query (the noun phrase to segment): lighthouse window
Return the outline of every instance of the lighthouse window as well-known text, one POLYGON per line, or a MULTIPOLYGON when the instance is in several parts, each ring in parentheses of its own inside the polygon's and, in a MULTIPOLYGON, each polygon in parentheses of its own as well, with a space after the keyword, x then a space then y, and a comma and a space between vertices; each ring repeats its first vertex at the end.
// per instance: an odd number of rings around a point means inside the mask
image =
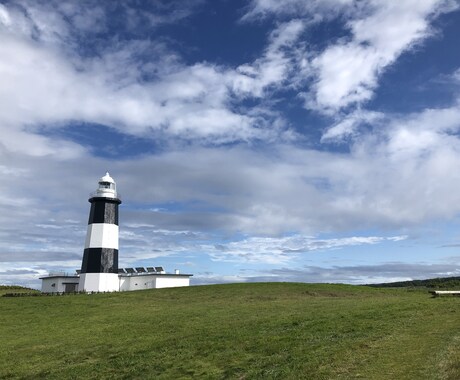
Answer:
POLYGON ((101 188, 108 188, 106 189, 110 188, 110 182, 100 182, 99 184, 101 188))

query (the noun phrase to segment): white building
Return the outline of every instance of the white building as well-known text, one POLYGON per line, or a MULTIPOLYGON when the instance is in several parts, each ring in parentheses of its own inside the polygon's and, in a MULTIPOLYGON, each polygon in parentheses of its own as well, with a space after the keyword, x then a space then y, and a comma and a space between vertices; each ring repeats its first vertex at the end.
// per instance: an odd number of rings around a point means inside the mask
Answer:
MULTIPOLYGON (((190 282, 190 277, 193 275, 187 274, 181 274, 176 270, 174 274, 169 274, 164 271, 162 267, 157 267, 158 272, 152 272, 144 271, 144 268, 136 268, 137 272, 133 273, 119 274, 119 291, 130 291, 148 289, 161 288, 178 287, 189 286, 190 282)), ((131 269, 134 271, 134 268, 126 268, 125 271, 127 272, 131 269)))
MULTIPOLYGON (((145 268, 130 268, 120 269, 120 272, 117 276, 117 288, 111 291, 130 291, 150 289, 177 287, 190 286, 190 278, 193 274, 180 274, 176 269, 175 273, 166 273, 164 270, 152 272, 148 272, 145 268)), ((39 278, 43 281, 41 291, 45 293, 68 293, 82 291, 86 291, 80 287, 81 274, 70 275, 65 273, 50 273, 48 276, 39 278)), ((94 290, 90 291, 86 290, 88 292, 96 292, 105 290, 94 290)))
POLYGON ((189 286, 191 274, 181 274, 176 269, 174 274, 167 274, 162 267, 135 268, 118 269, 118 207, 121 201, 118 197, 115 182, 108 172, 98 181, 98 189, 90 197, 91 206, 81 269, 74 276, 63 273, 51 273, 47 276, 42 278, 42 292, 51 293, 60 293, 80 291, 93 292, 130 291, 146 289, 189 286))
POLYGON ((42 286, 41 291, 45 293, 65 293, 74 292, 78 291, 79 283, 80 279, 78 275, 68 275, 64 273, 51 273, 46 277, 39 278, 42 280, 42 286))

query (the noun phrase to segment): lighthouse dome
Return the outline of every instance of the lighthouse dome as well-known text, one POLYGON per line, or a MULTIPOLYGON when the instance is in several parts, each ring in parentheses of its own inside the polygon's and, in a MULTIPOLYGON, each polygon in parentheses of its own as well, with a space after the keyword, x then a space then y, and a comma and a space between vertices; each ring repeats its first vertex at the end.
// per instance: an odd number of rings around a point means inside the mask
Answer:
POLYGON ((99 179, 98 184, 98 188, 95 192, 90 195, 93 197, 100 197, 113 198, 117 198, 116 183, 107 171, 105 175, 104 175, 104 176, 99 179))
POLYGON ((115 183, 113 179, 110 175, 109 172, 105 172, 107 173, 102 177, 100 178, 99 183, 102 182, 104 182, 115 183))

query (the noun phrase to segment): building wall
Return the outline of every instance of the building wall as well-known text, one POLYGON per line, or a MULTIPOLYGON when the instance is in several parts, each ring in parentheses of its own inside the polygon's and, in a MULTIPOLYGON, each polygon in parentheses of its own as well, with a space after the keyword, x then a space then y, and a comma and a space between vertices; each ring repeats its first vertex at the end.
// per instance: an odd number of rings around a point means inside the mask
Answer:
POLYGON ((146 282, 146 278, 142 278, 141 276, 132 276, 128 277, 120 277, 120 291, 132 291, 136 290, 147 289, 147 287, 141 286, 146 282))
POLYGON ((187 276, 161 275, 163 276, 158 276, 156 280, 156 288, 160 288, 179 287, 189 286, 190 282, 190 278, 187 276))
POLYGON ((188 276, 182 276, 162 274, 147 274, 145 275, 124 276, 120 277, 120 291, 131 291, 149 289, 159 288, 176 287, 189 286, 190 280, 188 276))
POLYGON ((80 276, 80 286, 81 290, 88 292, 108 292, 119 291, 119 278, 117 274, 111 273, 82 273, 80 276))
MULTIPOLYGON (((66 292, 66 283, 79 283, 79 277, 59 276, 54 276, 52 277, 42 278, 42 287, 41 291, 45 293, 62 293, 66 292)), ((77 284, 75 291, 79 290, 77 284)))

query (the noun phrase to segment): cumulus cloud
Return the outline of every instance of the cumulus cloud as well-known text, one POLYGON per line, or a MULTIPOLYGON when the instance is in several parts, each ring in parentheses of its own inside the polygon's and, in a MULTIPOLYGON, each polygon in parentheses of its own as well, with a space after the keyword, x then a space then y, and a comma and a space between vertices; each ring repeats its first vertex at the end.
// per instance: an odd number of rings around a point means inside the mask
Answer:
MULTIPOLYGON (((455 216, 459 211, 460 197, 450 189, 460 187, 460 176, 452 169, 460 165, 458 134, 460 123, 459 107, 455 105, 441 109, 432 109, 409 115, 385 115, 385 123, 362 133, 350 143, 350 153, 330 152, 298 147, 288 144, 272 144, 269 150, 253 150, 249 147, 239 146, 214 148, 194 147, 117 161, 88 157, 75 161, 60 162, 51 156, 32 159, 17 153, 2 153, 2 161, 15 163, 1 170, 9 185, 1 190, 0 206, 5 248, 14 242, 18 233, 26 240, 30 232, 49 238, 73 234, 72 244, 79 248, 84 227, 76 235, 70 226, 61 232, 56 231, 60 225, 67 225, 66 220, 75 220, 85 223, 87 210, 86 198, 95 184, 94 171, 87 168, 111 169, 125 198, 124 218, 127 223, 155 225, 154 230, 185 231, 224 231, 230 233, 244 232, 258 236, 283 234, 293 231, 315 235, 320 231, 350 231, 356 228, 400 228, 455 216), (141 200, 151 206, 143 211, 130 208, 141 200), (168 203, 180 205, 181 212, 168 212, 168 203), (60 184, 57 178, 66 178, 65 184, 60 184), (166 212, 148 210, 166 208, 166 212)), ((50 239, 43 247, 63 245, 50 239)), ((158 242, 152 241, 146 245, 155 246, 158 242)))
POLYGON ((326 48, 322 53, 313 59, 312 64, 318 75, 318 79, 314 85, 315 92, 308 101, 309 106, 318 109, 331 112, 346 107, 351 104, 363 103, 371 98, 378 84, 377 80, 387 66, 391 65, 403 52, 411 49, 415 44, 419 43, 435 32, 430 27, 430 20, 444 10, 451 10, 452 2, 435 0, 421 2, 408 0, 395 2, 369 2, 370 12, 346 23, 351 31, 351 37, 326 48))
POLYGON ((326 130, 321 137, 321 142, 340 142, 349 137, 354 135, 359 127, 366 124, 375 127, 385 116, 381 113, 359 109, 347 115, 338 122, 326 130))
POLYGON ((305 26, 301 20, 292 20, 278 26, 270 35, 270 42, 263 56, 252 63, 239 66, 231 79, 233 91, 244 96, 249 96, 261 97, 266 89, 272 86, 279 86, 288 80, 288 75, 291 74, 297 58, 293 48, 305 26))
MULTIPOLYGON (((384 2, 375 0, 357 1, 352 0, 334 1, 309 1, 291 0, 281 3, 270 0, 253 0, 242 20, 249 21, 277 17, 302 19, 305 25, 312 25, 337 18, 343 20, 345 29, 349 31, 348 35, 338 39, 321 51, 307 51, 302 45, 297 45, 297 49, 302 53, 303 61, 309 61, 303 78, 296 78, 296 81, 302 83, 300 95, 306 99, 305 107, 332 115, 336 112, 350 106, 362 104, 371 99, 378 84, 378 80, 388 66, 392 65, 401 54, 410 50, 437 32, 431 26, 431 21, 441 14, 458 8, 458 3, 450 0, 432 0, 421 2, 414 0, 406 0, 395 2, 384 2)), ((301 59, 296 64, 301 66, 301 59)))
MULTIPOLYGON (((252 124, 259 124, 256 118, 232 112, 226 105, 228 91, 219 71, 211 66, 198 64, 191 67, 182 67, 172 74, 163 76, 161 80, 141 85, 134 81, 120 88, 123 82, 110 82, 118 76, 119 66, 113 69, 99 62, 94 66, 92 61, 87 70, 79 71, 57 52, 39 48, 29 42, 25 43, 3 39, 0 56, 4 57, 1 70, 5 78, 0 95, 2 102, 2 123, 8 125, 8 134, 1 140, 7 148, 37 155, 62 153, 53 145, 60 146, 41 136, 32 133, 36 127, 54 128, 73 120, 103 124, 116 128, 123 133, 145 136, 150 129, 157 130, 164 128, 172 135, 191 138, 212 136, 223 141, 257 137, 258 131, 252 128, 252 124), (23 144, 16 143, 22 138, 23 144), (109 73, 116 77, 109 78, 109 73)), ((62 150, 66 151, 72 148, 78 152, 78 147, 71 143, 66 143, 62 150)))
MULTIPOLYGON (((298 12, 298 17, 281 23, 271 32, 263 55, 252 62, 233 68, 202 62, 185 66, 178 54, 161 41, 111 39, 106 46, 90 47, 85 55, 77 44, 78 38, 97 34, 96 24, 107 28, 109 8, 97 7, 91 17, 85 18, 87 6, 64 3, 53 6, 45 2, 25 2, 2 5, 0 31, 2 63, 0 69, 4 81, 0 90, 1 122, 5 131, 2 141, 4 149, 37 156, 52 155, 62 158, 75 158, 88 153, 83 148, 70 141, 51 139, 43 132, 60 127, 71 121, 103 124, 127 134, 151 138, 166 136, 212 144, 222 144, 238 141, 289 139, 292 135, 279 115, 263 106, 267 93, 275 93, 287 87, 300 89, 300 94, 307 99, 308 107, 327 112, 370 99, 377 84, 378 75, 403 52, 432 33, 429 27, 430 19, 446 8, 447 1, 435 1, 413 4, 409 0, 391 4, 367 2, 359 7, 351 1, 340 2, 339 11, 347 15, 352 8, 360 11, 346 24, 351 33, 349 38, 338 41, 321 52, 307 52, 301 38, 313 14, 329 14, 334 2, 314 2, 307 6, 292 0, 284 10, 269 2, 254 2, 250 14, 287 12, 291 9, 306 8, 298 12), (249 97, 259 99, 259 104, 251 109, 234 105, 249 97), (308 85, 309 91, 301 90, 308 85), (144 58, 148 51, 149 60, 144 58)), ((328 131, 324 139, 352 130, 356 113, 328 131)), ((166 5, 146 13, 152 16, 172 7, 166 5)), ((187 5, 183 18, 194 7, 187 5)))
MULTIPOLYGON (((300 22, 286 23, 273 32, 265 56, 252 63, 233 69, 202 62, 187 66, 182 63, 179 56, 160 41, 134 40, 111 40, 107 46, 99 47, 96 55, 84 55, 71 43, 76 29, 81 33, 91 29, 88 25, 81 26, 74 18, 80 19, 81 13, 75 6, 53 9, 45 4, 24 2, 22 8, 2 6, 2 22, 0 30, 2 64, 0 73, 4 79, 0 92, 2 123, 7 131, 1 140, 6 149, 38 156, 50 154, 62 158, 73 158, 86 154, 85 150, 73 143, 49 138, 43 134, 46 130, 59 128, 72 120, 106 125, 126 134, 152 138, 160 133, 186 140, 192 139, 218 144, 236 141, 247 141, 255 139, 270 140, 282 137, 282 129, 276 115, 267 113, 263 108, 247 110, 233 106, 235 94, 261 97, 265 88, 275 84, 280 85, 286 78, 290 62, 283 49, 295 40, 302 27, 300 22), (150 58, 145 62, 144 55, 148 52, 150 58), (68 14, 72 15, 70 23, 66 18, 68 14)), ((103 17, 94 12, 97 20, 103 17)))
POLYGON ((214 148, 194 147, 117 161, 87 157, 82 161, 60 162, 48 157, 33 160, 16 155, 3 155, 3 159, 16 163, 8 169, 17 175, 7 175, 9 186, 2 190, 1 204, 4 226, 12 225, 8 215, 14 207, 18 229, 24 217, 33 216, 35 224, 44 224, 48 218, 86 220, 86 197, 95 184, 94 172, 87 168, 100 168, 100 173, 109 168, 116 179, 127 204, 140 202, 149 204, 151 208, 165 208, 169 202, 180 205, 181 213, 157 212, 139 209, 131 217, 129 208, 124 211, 130 222, 157 225, 156 229, 198 231, 213 229, 234 232, 243 231, 257 235, 286 233, 292 231, 300 231, 305 234, 315 234, 319 231, 344 231, 371 226, 383 228, 398 228, 432 221, 438 218, 450 218, 459 213, 460 197, 450 189, 460 186, 460 178, 452 168, 458 167, 460 161, 457 132, 460 125, 458 107, 430 110, 406 116, 387 116, 384 125, 361 135, 350 143, 350 153, 330 152, 298 147, 288 144, 275 144, 263 151, 240 146, 214 148), (58 185, 57 178, 66 178, 65 186, 58 185), (81 200, 69 205, 69 199, 81 200), (58 215, 52 213, 53 209, 61 210, 58 215))
POLYGON ((460 83, 460 68, 456 70, 452 75, 452 79, 456 80, 455 81, 460 83))

